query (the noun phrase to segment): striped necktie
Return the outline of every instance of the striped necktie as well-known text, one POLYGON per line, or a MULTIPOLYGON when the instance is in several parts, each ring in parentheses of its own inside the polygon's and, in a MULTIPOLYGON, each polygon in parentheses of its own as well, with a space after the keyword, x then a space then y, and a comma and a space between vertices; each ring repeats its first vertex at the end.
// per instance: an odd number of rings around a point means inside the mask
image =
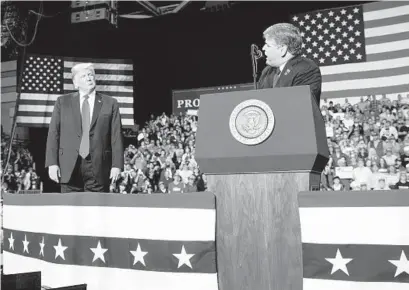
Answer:
POLYGON ((277 82, 279 78, 281 72, 279 67, 277 67, 276 71, 273 78, 273 88, 276 87, 277 82))
POLYGON ((89 97, 90 96, 86 95, 85 94, 84 99, 82 106, 81 116, 82 122, 82 135, 79 152, 81 157, 85 159, 88 156, 89 152, 89 146, 90 142, 89 140, 90 120, 90 107, 88 99, 89 97))

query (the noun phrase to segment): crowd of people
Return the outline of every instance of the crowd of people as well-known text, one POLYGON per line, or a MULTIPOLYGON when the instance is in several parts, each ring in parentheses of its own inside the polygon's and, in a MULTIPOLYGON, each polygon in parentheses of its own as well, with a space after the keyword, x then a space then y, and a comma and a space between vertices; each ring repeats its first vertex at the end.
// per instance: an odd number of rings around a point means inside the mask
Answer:
MULTIPOLYGON (((362 97, 359 102, 353 105, 346 98, 343 104, 326 101, 322 104, 321 109, 325 122, 330 158, 328 163, 321 175, 321 190, 376 190, 409 189, 409 94, 404 97, 400 95, 393 101, 384 95, 379 100, 374 96, 362 97)), ((206 176, 202 173, 195 159, 195 140, 197 128, 197 116, 183 115, 176 116, 163 114, 159 116, 152 116, 138 132, 129 133, 125 136, 132 136, 133 141, 124 151, 125 162, 124 169, 119 179, 111 184, 110 192, 125 194, 175 193, 204 191, 207 187, 206 176)), ((19 192, 23 190, 39 189, 40 181, 35 171, 32 155, 22 144, 13 144, 8 169, 3 166, 8 154, 8 137, 3 134, 1 147, 2 151, 2 169, 4 173, 3 192, 19 192)))
POLYGON ((2 133, 1 140, 1 164, 0 173, 3 179, 2 180, 1 188, 2 192, 8 192, 12 193, 19 192, 26 190, 36 190, 40 189, 40 179, 35 170, 35 164, 33 161, 33 157, 27 148, 27 144, 24 142, 13 142, 11 149, 10 158, 7 168, 5 168, 9 152, 10 137, 2 133))
POLYGON ((197 128, 197 117, 187 115, 173 116, 175 115, 168 116, 164 114, 156 117, 152 115, 136 136, 135 144, 131 144, 126 148, 124 153, 125 161, 124 170, 116 183, 111 185, 110 191, 118 193, 177 193, 202 191, 206 190, 206 176, 200 172, 198 165, 195 159, 195 139, 197 128))
POLYGON ((325 103, 321 108, 322 113, 325 119, 328 144, 330 152, 330 159, 321 176, 321 190, 375 190, 408 189, 409 185, 408 177, 409 165, 409 94, 404 97, 399 93, 396 100, 392 100, 385 95, 379 100, 375 96, 361 97, 360 101, 352 106, 346 98, 344 104, 335 104, 331 101, 325 103))

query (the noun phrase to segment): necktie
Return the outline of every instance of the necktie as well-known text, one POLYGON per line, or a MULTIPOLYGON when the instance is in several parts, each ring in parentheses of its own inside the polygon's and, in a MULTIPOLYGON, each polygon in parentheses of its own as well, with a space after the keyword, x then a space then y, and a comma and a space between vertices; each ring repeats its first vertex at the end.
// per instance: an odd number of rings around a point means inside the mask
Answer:
POLYGON ((278 80, 281 72, 279 67, 277 67, 276 71, 273 78, 273 88, 275 87, 278 80))
POLYGON ((90 144, 89 140, 90 120, 90 108, 88 100, 89 96, 87 94, 85 97, 84 95, 84 100, 82 106, 82 110, 81 114, 82 118, 82 135, 79 152, 81 157, 85 158, 84 159, 88 156, 89 152, 89 144, 90 144))

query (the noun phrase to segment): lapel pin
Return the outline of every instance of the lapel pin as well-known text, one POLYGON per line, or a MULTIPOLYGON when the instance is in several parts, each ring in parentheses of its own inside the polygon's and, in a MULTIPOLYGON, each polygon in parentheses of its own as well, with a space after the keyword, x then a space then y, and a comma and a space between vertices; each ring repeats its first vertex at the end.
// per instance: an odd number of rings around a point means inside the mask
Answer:
POLYGON ((287 69, 284 75, 288 75, 290 73, 290 69, 287 69))

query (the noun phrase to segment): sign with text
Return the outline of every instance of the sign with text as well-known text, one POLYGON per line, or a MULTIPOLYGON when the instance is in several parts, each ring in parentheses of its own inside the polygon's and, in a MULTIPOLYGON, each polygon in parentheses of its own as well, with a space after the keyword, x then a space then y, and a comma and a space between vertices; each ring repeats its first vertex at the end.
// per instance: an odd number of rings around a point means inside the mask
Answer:
POLYGON ((234 85, 222 86, 203 88, 192 89, 186 90, 174 90, 172 93, 173 97, 172 104, 172 110, 173 114, 178 115, 181 113, 185 114, 189 112, 198 111, 194 114, 198 114, 200 103, 200 96, 206 94, 213 94, 232 91, 239 91, 250 90, 254 89, 253 84, 249 83, 250 84, 240 84, 234 85))

